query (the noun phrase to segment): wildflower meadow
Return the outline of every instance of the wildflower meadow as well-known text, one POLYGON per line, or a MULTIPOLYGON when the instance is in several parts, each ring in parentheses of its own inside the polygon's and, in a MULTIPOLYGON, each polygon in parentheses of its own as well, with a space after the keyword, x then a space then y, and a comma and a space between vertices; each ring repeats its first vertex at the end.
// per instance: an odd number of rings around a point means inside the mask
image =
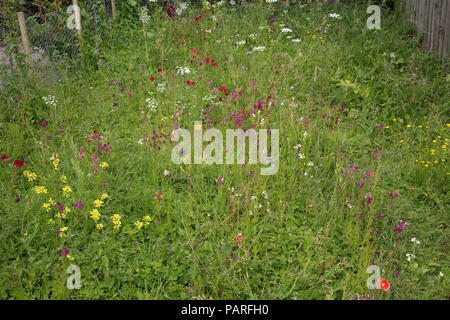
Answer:
MULTIPOLYGON (((400 12, 373 0, 380 10, 379 25, 370 20, 367 1, 346 1, 323 3, 316 1, 116 1, 114 19, 88 20, 84 2, 79 0, 83 34, 79 38, 73 28, 79 55, 74 56, 45 53, 48 62, 29 66, 20 52, 0 72, 0 299, 245 299, 328 300, 449 299, 449 197, 450 77, 447 64, 422 50, 419 37, 400 12)), ((68 28, 70 1, 61 1, 62 28, 68 28)), ((15 48, 7 36, 1 42, 5 48, 15 48)))

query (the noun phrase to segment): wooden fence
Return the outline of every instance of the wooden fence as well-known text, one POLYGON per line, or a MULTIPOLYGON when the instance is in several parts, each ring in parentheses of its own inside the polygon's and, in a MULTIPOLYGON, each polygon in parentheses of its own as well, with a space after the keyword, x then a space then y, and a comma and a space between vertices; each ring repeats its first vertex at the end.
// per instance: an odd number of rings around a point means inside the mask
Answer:
POLYGON ((434 53, 446 63, 448 62, 450 45, 450 0, 404 0, 401 6, 401 8, 406 14, 407 19, 415 26, 419 36, 423 35, 423 45, 425 50, 430 53, 434 53))

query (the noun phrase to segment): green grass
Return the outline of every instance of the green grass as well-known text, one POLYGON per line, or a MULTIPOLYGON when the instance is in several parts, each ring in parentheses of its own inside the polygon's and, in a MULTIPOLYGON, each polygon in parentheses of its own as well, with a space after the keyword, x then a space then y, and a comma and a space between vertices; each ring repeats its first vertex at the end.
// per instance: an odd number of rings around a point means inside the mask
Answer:
POLYGON ((101 54, 94 55, 96 41, 86 35, 83 59, 27 75, 23 68, 6 81, 0 99, 0 154, 9 155, 8 161, 0 161, 0 299, 355 299, 356 294, 385 299, 449 299, 448 200, 449 76, 437 60, 421 52, 417 41, 399 18, 383 10, 381 30, 367 30, 365 6, 276 6, 273 30, 266 23, 273 12, 269 6, 247 5, 241 7, 206 10, 199 22, 190 22, 201 13, 199 8, 190 8, 172 22, 163 18, 163 12, 155 9, 145 38, 141 23, 126 18, 138 12, 130 6, 120 8, 123 15, 96 40, 101 54), (195 120, 216 122, 219 129, 233 128, 234 121, 225 120, 233 112, 252 111, 257 101, 263 101, 263 112, 243 118, 242 128, 280 129, 280 168, 275 176, 260 176, 260 165, 174 165, 171 160, 171 138, 160 138, 160 151, 150 145, 153 133, 170 135, 175 123, 191 131, 195 120), (92 155, 96 149, 95 140, 88 143, 86 136, 96 131, 112 150, 98 157, 109 165, 93 173, 92 155), (231 91, 247 91, 246 96, 224 106, 215 95, 216 109, 206 99, 213 89, 224 86, 231 91), (367 289, 367 268, 374 262, 391 285, 388 292, 367 289), (81 267, 81 289, 66 289, 68 265, 81 267), (58 207, 41 208, 50 198, 72 210, 60 219, 58 207), (102 193, 109 195, 99 209, 100 221, 92 220, 90 213, 102 193), (401 219, 408 222, 407 229, 399 233, 392 231, 401 219), (148 215, 153 220, 139 230, 135 223, 148 215), (197 64, 208 54, 219 66, 197 64), (159 104, 155 113, 146 108, 148 97, 159 104), (56 96, 57 106, 47 105, 41 97, 56 96), (187 66, 192 71, 182 77, 175 68, 187 66), (115 230, 112 215, 121 215, 121 226, 115 230), (26 169, 38 175, 32 182, 23 175, 26 169), (34 186, 45 186, 47 194, 36 194, 34 186), (266 46, 266 51, 246 53, 256 46, 266 46), (191 65, 192 47, 201 52, 191 65), (165 93, 156 91, 158 83, 166 83, 165 93), (73 260, 57 253, 65 247, 73 260), (23 167, 15 167, 13 161, 26 159, 23 167), (304 159, 300 159, 295 146, 300 143, 304 159), (66 184, 73 190, 66 197, 62 190, 66 184), (68 227, 59 237, 55 228, 68 227), (73 207, 78 200, 84 204, 81 210, 73 207), (293 29, 292 33, 281 33, 281 27, 293 29), (80 151, 87 152, 82 161, 77 157, 80 151), (219 175, 225 179, 223 184, 215 182, 219 175), (342 19, 328 17, 335 11, 342 19), (56 171, 52 160, 60 159, 56 171), (293 43, 288 35, 303 41, 293 43), (186 85, 186 80, 195 81, 195 86, 186 85), (41 127, 42 120, 49 121, 46 128, 41 127), (416 255, 409 262, 406 253, 416 255), (235 241, 240 232, 244 241, 235 241), (157 191, 164 199, 155 200, 157 191))

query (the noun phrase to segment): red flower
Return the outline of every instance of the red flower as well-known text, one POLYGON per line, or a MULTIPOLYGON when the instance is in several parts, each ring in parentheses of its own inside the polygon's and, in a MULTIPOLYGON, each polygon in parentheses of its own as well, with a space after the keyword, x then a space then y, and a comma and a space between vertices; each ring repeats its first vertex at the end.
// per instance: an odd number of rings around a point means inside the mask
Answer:
POLYGON ((167 12, 168 16, 172 18, 174 15, 174 13, 175 9, 173 5, 172 5, 168 7, 167 12))
POLYGON ((236 238, 236 241, 241 242, 242 242, 243 238, 242 235, 238 235, 236 238))
POLYGON ((152 77, 149 79, 152 83, 154 81, 154 77, 152 77))
POLYGON ((20 167, 23 166, 24 162, 25 161, 16 160, 15 159, 14 164, 16 167, 20 167))
POLYGON ((7 161, 9 157, 5 154, 4 153, 1 157, 1 161, 2 159, 5 163, 7 161))
POLYGON ((390 285, 388 281, 384 279, 382 279, 378 281, 379 286, 380 286, 383 291, 388 291, 390 287, 390 285))
POLYGON ((158 73, 161 73, 162 71, 162 69, 160 67, 158 70, 158 73))

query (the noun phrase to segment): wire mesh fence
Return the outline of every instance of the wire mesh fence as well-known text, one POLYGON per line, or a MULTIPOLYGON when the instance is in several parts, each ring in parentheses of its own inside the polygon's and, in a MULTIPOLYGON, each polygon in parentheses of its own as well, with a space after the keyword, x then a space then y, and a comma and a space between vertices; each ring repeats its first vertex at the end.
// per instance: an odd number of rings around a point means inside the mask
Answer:
MULTIPOLYGON (((73 5, 41 15, 36 14, 24 19, 31 52, 31 60, 33 64, 39 66, 44 65, 51 68, 55 73, 61 64, 68 65, 74 65, 81 57, 81 43, 75 21, 75 9, 73 5)), ((79 0, 78 5, 81 18, 83 41, 89 42, 89 47, 98 48, 98 44, 106 30, 107 23, 112 17, 112 9, 111 0, 79 0)), ((0 71, 10 76, 22 61, 21 54, 25 52, 18 21, 3 19, 0 15, 0 71)))

